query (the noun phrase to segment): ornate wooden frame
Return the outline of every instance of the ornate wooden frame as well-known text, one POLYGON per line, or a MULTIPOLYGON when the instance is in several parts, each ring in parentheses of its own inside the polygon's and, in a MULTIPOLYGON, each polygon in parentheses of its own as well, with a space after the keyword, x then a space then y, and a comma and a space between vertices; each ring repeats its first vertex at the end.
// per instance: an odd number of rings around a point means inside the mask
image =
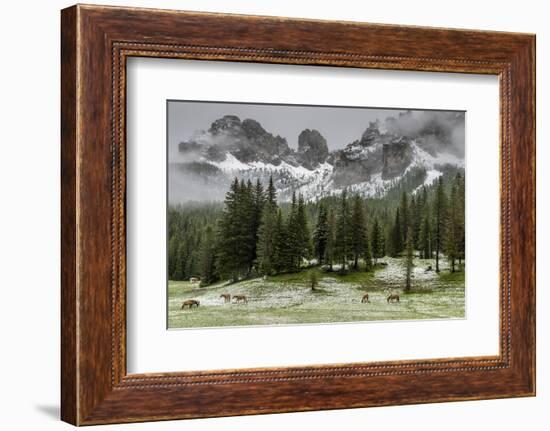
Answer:
POLYGON ((535 35, 263 17, 78 5, 62 11, 61 43, 62 51, 62 181, 62 373, 61 419, 76 425, 376 406, 535 395, 535 35), (128 56, 136 56, 428 71, 492 74, 500 76, 501 160, 501 248, 500 355, 493 357, 446 358, 433 360, 344 364, 320 366, 128 375, 125 366, 125 66, 128 56))

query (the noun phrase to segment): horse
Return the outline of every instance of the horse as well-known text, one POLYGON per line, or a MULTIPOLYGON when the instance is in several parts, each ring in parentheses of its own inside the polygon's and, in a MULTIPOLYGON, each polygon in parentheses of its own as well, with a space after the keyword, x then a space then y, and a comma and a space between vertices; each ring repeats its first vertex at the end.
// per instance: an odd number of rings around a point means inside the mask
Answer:
POLYGON ((235 301, 235 303, 239 303, 242 302, 246 304, 248 303, 247 297, 244 295, 234 295, 233 298, 235 301))
POLYGON ((369 296, 369 295, 367 292, 362 298, 361 303, 370 303, 369 296))
POLYGON ((388 303, 393 302, 399 302, 400 300, 399 294, 395 293, 389 293, 391 294, 387 297, 387 301, 388 303))
POLYGON ((231 295, 226 293, 225 294, 221 294, 220 297, 220 298, 224 300, 225 304, 226 303, 231 301, 231 295))
POLYGON ((185 307, 188 307, 190 309, 194 306, 198 308, 200 304, 201 303, 197 300, 191 299, 183 302, 181 307, 182 311, 185 307))

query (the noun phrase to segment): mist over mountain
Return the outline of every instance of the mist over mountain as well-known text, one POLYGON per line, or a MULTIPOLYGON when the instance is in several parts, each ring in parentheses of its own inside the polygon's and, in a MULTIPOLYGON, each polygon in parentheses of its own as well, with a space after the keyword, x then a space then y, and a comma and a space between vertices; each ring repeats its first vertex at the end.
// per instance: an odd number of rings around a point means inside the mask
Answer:
POLYGON ((208 129, 195 132, 191 138, 178 144, 178 153, 169 159, 169 203, 174 204, 190 201, 207 201, 222 200, 230 182, 235 176, 255 181, 258 177, 265 184, 272 175, 281 200, 288 200, 293 191, 303 194, 306 200, 314 200, 321 197, 338 193, 344 188, 367 197, 382 197, 390 190, 402 184, 405 178, 414 176, 415 180, 410 187, 429 185, 445 171, 446 167, 464 168, 464 112, 418 111, 407 111, 395 116, 369 123, 360 137, 351 143, 342 143, 340 149, 329 151, 326 138, 316 129, 305 129, 298 135, 298 148, 291 148, 285 138, 266 131, 258 121, 249 118, 242 120, 234 115, 226 115, 213 121, 208 129))

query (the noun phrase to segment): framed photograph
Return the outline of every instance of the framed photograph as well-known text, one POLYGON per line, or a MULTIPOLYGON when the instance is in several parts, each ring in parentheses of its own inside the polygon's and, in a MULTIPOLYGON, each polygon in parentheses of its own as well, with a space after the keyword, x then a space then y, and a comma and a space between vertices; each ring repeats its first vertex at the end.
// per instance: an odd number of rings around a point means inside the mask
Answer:
POLYGON ((77 5, 62 11, 62 401, 62 420, 82 425, 528 396, 535 395, 535 39, 534 35, 204 13, 77 5))

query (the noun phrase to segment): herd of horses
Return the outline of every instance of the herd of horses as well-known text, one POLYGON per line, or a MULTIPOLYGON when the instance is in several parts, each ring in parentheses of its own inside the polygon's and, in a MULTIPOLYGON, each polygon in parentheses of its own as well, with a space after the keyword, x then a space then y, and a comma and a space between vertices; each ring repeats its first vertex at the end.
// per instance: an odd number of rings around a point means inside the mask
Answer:
MULTIPOLYGON (((241 303, 248 304, 248 299, 246 295, 234 295, 232 296, 228 293, 222 293, 219 298, 223 300, 224 303, 234 303, 236 304, 241 303)), ((198 308, 200 305, 200 301, 194 299, 190 299, 182 302, 181 310, 186 308, 190 309, 194 307, 198 308)), ((387 303, 392 303, 399 302, 400 298, 399 294, 391 292, 387 298, 387 303)), ((361 303, 370 303, 369 294, 367 293, 362 296, 361 303)))
MULTIPOLYGON (((388 303, 398 302, 400 301, 400 297, 399 294, 391 292, 387 298, 386 298, 388 303)), ((369 295, 367 292, 362 298, 361 303, 370 303, 369 295)))

